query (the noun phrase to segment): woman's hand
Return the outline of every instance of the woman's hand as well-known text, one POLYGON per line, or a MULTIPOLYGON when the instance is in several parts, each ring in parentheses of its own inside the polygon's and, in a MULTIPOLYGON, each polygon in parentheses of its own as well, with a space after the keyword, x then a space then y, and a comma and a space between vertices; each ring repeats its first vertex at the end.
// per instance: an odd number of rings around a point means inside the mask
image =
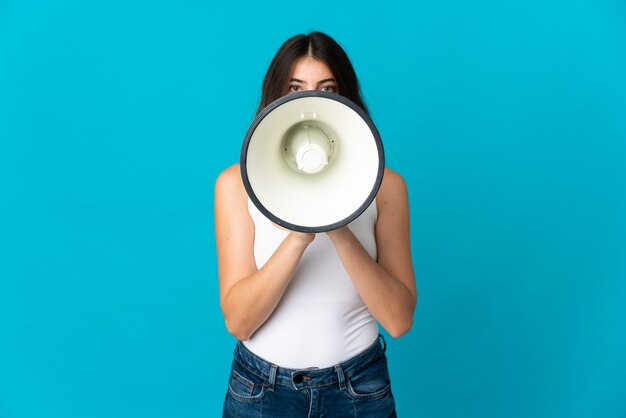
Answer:
POLYGON ((254 243, 254 224, 248 213, 248 197, 243 185, 238 165, 234 165, 224 171, 217 179, 215 189, 215 224, 220 292, 220 303, 228 331, 239 340, 247 340, 267 319, 275 309, 292 277, 294 271, 302 255, 308 246, 314 239, 316 235, 291 231, 281 243, 270 258, 261 268, 257 268, 253 253, 254 243))
POLYGON ((348 235, 352 233, 347 225, 342 227, 329 231, 326 232, 327 236, 334 242, 343 239, 341 238, 345 239, 348 235))
POLYGON ((407 333, 412 325, 414 311, 417 299, 417 294, 410 252, 408 198, 405 184, 401 177, 387 168, 377 199, 378 216, 375 228, 378 258, 374 261, 347 225, 326 233, 332 241, 344 266, 362 299, 378 322, 395 338, 407 333))
POLYGON ((314 240, 316 235, 312 233, 307 233, 296 231, 290 230, 279 225, 273 222, 272 221, 272 225, 277 228, 290 233, 290 235, 292 235, 296 241, 307 245, 311 243, 314 240))
POLYGON ((296 241, 303 244, 307 246, 311 243, 312 243, 316 236, 316 234, 310 233, 306 233, 294 231, 291 231, 289 235, 293 236, 296 241))

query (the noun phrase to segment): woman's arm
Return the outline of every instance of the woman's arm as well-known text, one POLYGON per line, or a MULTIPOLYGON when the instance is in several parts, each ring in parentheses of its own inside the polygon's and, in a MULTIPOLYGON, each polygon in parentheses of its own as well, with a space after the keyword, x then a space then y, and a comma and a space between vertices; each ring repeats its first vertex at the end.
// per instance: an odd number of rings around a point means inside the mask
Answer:
POLYGON ((391 336, 398 337, 406 333, 411 328, 417 299, 417 292, 413 270, 410 248, 409 215, 407 190, 403 179, 393 171, 386 169, 381 187, 377 196, 378 217, 375 229, 378 257, 377 261, 372 259, 347 226, 327 233, 333 242, 343 263, 357 290, 372 314, 391 336))
POLYGON ((247 195, 241 179, 239 165, 233 165, 220 174, 215 184, 215 224, 220 294, 220 303, 228 331, 239 340, 246 340, 265 322, 277 305, 284 292, 303 253, 315 236, 311 234, 291 232, 261 269, 257 269, 253 254, 254 232, 254 224, 249 215, 247 195))

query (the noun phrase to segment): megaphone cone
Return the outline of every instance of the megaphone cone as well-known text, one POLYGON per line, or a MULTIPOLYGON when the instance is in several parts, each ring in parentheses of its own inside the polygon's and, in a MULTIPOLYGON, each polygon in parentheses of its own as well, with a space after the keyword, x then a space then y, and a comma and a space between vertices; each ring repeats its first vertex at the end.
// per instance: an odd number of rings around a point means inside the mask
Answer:
POLYGON ((250 199, 261 212, 274 223, 290 230, 315 233, 329 231, 348 224, 359 216, 374 200, 381 183, 384 170, 384 153, 380 136, 374 124, 365 112, 353 102, 343 96, 320 91, 303 91, 284 96, 271 103, 256 116, 246 134, 242 147, 240 163, 243 182, 250 199))

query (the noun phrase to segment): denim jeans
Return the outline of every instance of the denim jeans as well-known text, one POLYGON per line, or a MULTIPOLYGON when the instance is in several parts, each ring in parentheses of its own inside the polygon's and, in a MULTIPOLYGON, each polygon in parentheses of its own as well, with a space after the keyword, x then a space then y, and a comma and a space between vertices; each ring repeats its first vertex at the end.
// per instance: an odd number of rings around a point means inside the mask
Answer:
POLYGON ((228 418, 269 417, 284 418, 313 417, 335 418, 362 417, 391 418, 396 417, 395 404, 391 389, 384 344, 378 338, 373 344, 360 354, 333 367, 323 368, 294 369, 282 368, 268 362, 252 353, 239 341, 235 347, 234 358, 223 410, 223 417, 228 418))

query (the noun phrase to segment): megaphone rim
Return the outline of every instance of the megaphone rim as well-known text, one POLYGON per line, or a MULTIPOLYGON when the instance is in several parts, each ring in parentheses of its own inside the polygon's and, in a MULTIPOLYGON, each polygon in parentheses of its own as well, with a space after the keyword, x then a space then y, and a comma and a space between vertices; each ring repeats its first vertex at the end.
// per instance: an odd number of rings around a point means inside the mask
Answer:
POLYGON ((306 91, 292 93, 281 97, 272 102, 256 115, 246 133, 240 155, 240 170, 244 186, 248 195, 253 203, 261 213, 277 225, 293 231, 309 233, 320 233, 337 229, 350 223, 360 216, 373 202, 381 185, 385 166, 384 148, 378 131, 372 120, 366 112, 354 102, 341 95, 317 90, 308 90, 306 91), (366 124, 372 133, 375 141, 379 157, 378 170, 372 190, 361 206, 348 216, 341 220, 334 223, 320 226, 306 226, 294 224, 281 219, 265 208, 256 195, 250 184, 247 172, 247 154, 251 138, 259 125, 267 115, 277 108, 291 101, 309 97, 329 99, 339 102, 347 106, 357 113, 366 124))

